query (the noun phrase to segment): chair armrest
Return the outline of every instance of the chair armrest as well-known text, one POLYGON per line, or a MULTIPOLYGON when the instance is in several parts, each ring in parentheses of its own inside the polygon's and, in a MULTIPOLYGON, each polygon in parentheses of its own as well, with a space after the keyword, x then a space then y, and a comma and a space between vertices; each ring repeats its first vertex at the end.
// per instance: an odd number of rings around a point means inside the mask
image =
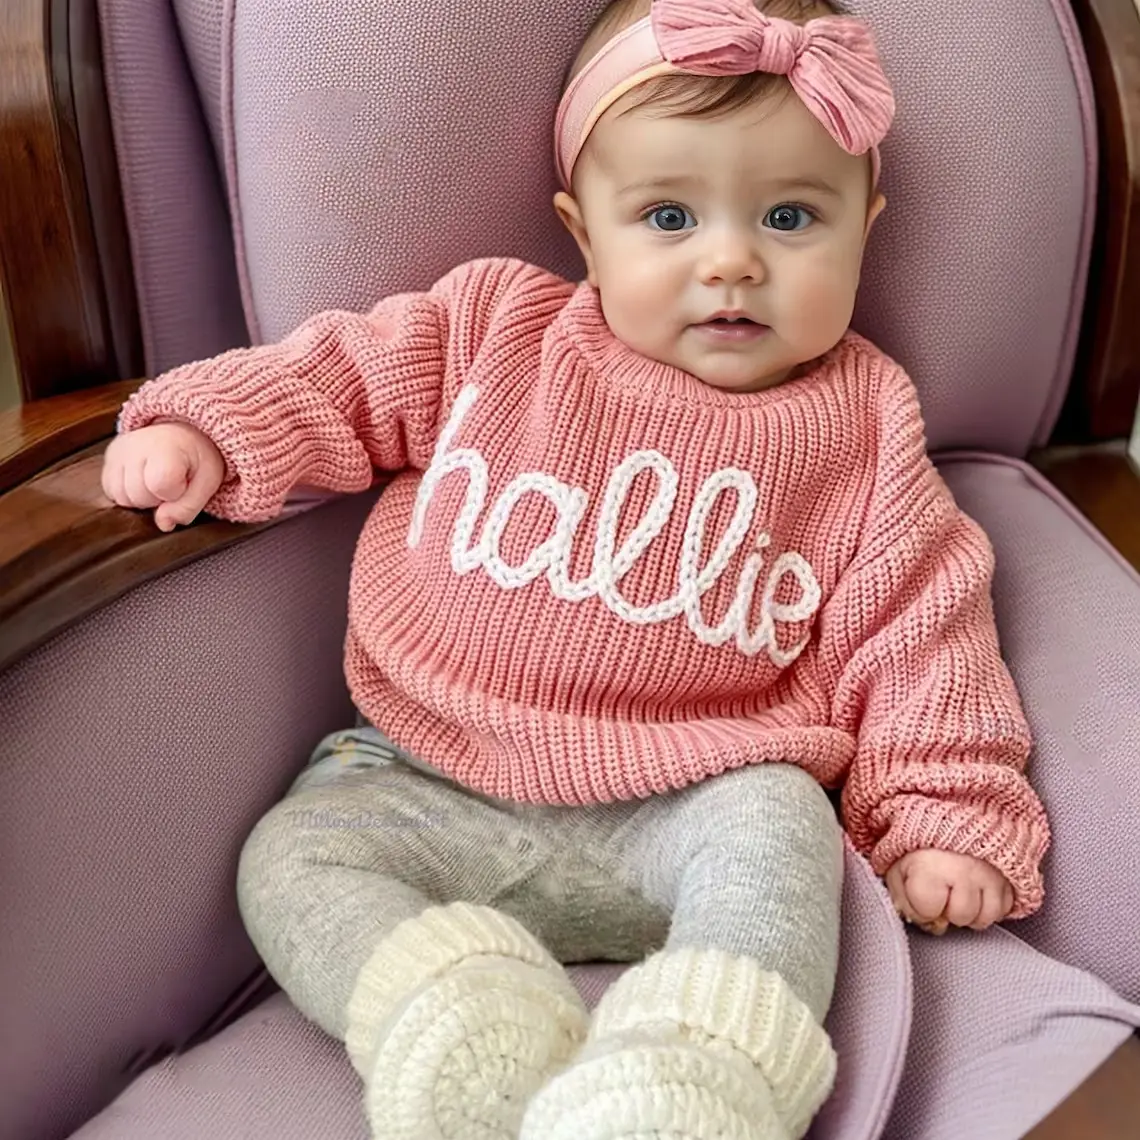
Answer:
POLYGON ((31 401, 141 373, 141 343, 127 235, 103 77, 96 5, 88 0, 4 0, 0 9, 0 163, 5 188, 0 197, 0 290, 6 303, 18 375, 25 400, 31 401))
POLYGON ((1119 553, 1140 572, 1140 474, 1120 445, 1109 448, 1059 448, 1043 451, 1032 457, 1032 464, 1085 515, 1119 553))
POLYGON ((113 434, 116 417, 122 404, 141 382, 136 380, 118 382, 70 394, 32 402, 0 413, 0 493, 7 491, 76 451, 113 434))
POLYGON ((86 392, 80 392, 0 414, 0 616, 0 671, 57 633, 148 580, 274 524, 241 525, 206 519, 167 534, 157 530, 149 512, 134 512, 113 506, 101 493, 103 440, 113 432, 114 420, 122 401, 137 382, 122 382, 86 392))
POLYGON ((1115 439, 1130 432, 1140 392, 1140 329, 1134 317, 1140 309, 1140 11, 1135 0, 1070 0, 1082 39, 1095 94, 1099 157, 1097 225, 1092 252, 1082 332, 1074 378, 1056 439, 1115 439))

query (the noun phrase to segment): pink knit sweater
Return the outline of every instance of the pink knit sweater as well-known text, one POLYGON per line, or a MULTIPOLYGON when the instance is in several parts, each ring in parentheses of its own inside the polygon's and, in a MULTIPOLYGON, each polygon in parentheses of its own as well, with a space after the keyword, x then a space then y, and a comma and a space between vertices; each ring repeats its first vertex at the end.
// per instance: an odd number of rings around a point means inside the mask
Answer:
POLYGON ((992 552, 980 529, 960 512, 927 458, 917 395, 903 370, 852 332, 806 376, 759 394, 729 394, 632 352, 609 332, 595 292, 519 262, 495 259, 461 266, 427 292, 392 296, 366 315, 326 312, 278 345, 232 352, 149 381, 121 412, 121 431, 166 418, 194 422, 215 441, 228 463, 227 480, 206 509, 223 519, 260 520, 274 516, 295 484, 362 492, 378 470, 393 475, 359 538, 349 598, 345 670, 356 705, 394 740, 463 784, 494 796, 555 804, 578 804, 659 794, 751 762, 791 761, 842 792, 845 826, 880 874, 909 850, 932 847, 975 855, 997 866, 1016 888, 1015 917, 1035 910, 1043 896, 1038 866, 1049 841, 1044 810, 1023 775, 1030 739, 1014 687, 1000 656, 990 600, 992 552))

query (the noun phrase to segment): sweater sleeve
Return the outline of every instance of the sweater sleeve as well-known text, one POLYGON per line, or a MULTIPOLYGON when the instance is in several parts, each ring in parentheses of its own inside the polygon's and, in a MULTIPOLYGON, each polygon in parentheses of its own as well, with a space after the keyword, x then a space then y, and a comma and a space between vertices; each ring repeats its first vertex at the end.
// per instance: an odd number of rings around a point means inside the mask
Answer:
POLYGON ((1013 917, 1023 917, 1039 908, 1043 895, 1040 864, 1050 840, 1044 808, 1024 775, 1030 747, 1029 729, 1012 679, 1001 657, 992 604, 993 551, 981 528, 964 514, 928 458, 917 398, 908 378, 891 392, 879 448, 879 465, 858 552, 821 614, 821 650, 834 678, 833 724, 855 736, 858 748, 842 794, 845 827, 880 875, 911 850, 934 848, 975 856, 1000 870, 1015 890, 1013 917))
POLYGON ((368 313, 326 312, 313 317, 279 343, 232 351, 206 361, 183 366, 145 383, 120 411, 119 431, 131 431, 159 421, 184 421, 201 429, 218 447, 226 463, 226 480, 205 508, 209 514, 237 521, 258 521, 276 516, 293 486, 302 485, 345 493, 367 490, 376 470, 427 469, 437 437, 450 375, 470 361, 496 305, 520 273, 521 264, 487 260, 459 267, 426 292, 397 294, 382 301, 368 313))

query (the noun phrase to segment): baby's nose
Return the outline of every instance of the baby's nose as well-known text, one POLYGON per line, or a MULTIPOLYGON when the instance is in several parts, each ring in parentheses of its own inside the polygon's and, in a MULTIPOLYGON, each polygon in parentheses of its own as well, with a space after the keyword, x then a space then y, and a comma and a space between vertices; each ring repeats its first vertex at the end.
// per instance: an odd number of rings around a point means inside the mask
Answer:
POLYGON ((744 281, 759 282, 765 277, 765 267, 751 235, 732 232, 712 236, 704 253, 700 269, 701 279, 707 283, 724 283, 733 284, 744 281))

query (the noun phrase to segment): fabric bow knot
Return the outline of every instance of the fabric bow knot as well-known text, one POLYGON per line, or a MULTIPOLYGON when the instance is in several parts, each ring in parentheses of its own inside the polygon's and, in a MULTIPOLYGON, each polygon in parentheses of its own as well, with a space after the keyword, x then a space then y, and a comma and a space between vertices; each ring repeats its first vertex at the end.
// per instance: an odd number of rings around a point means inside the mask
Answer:
POLYGON ((880 65, 872 37, 864 24, 844 17, 821 17, 801 25, 758 12, 751 0, 654 0, 651 12, 652 29, 663 58, 683 72, 720 77, 762 72, 786 76, 798 96, 844 150, 859 155, 878 145, 886 135, 895 111, 894 97, 880 65))

